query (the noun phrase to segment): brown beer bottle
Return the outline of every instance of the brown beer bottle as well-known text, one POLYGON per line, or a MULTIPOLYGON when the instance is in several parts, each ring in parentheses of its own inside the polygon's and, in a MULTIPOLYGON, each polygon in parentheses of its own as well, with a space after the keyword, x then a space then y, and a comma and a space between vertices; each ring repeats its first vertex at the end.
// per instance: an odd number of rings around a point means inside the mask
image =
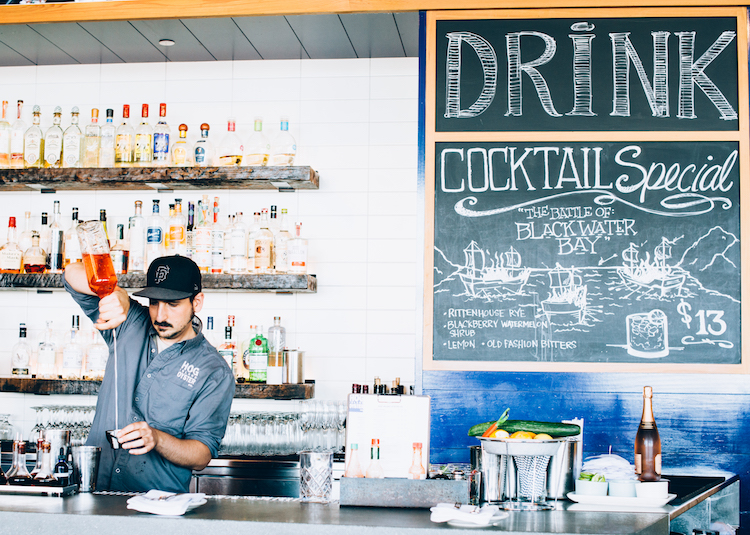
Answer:
POLYGON ((654 418, 652 406, 652 387, 645 385, 643 396, 643 412, 636 436, 634 449, 635 453, 635 471, 640 481, 658 481, 661 476, 662 465, 661 446, 661 442, 654 418))

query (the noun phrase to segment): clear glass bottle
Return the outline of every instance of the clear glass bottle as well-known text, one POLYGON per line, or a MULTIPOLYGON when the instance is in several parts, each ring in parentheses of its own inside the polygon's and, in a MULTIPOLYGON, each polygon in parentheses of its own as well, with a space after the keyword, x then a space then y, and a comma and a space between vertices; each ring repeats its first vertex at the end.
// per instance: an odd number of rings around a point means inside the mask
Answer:
POLYGON ((85 128, 85 138, 83 162, 83 167, 90 168, 95 167, 99 167, 99 159, 101 151, 101 128, 98 122, 99 116, 99 111, 96 107, 91 110, 91 122, 85 128))
POLYGON ((194 239, 195 221, 195 206, 193 202, 188 202, 187 222, 186 231, 186 253, 187 257, 193 259, 194 251, 194 244, 193 237, 194 239))
POLYGON ((115 149, 115 165, 119 167, 127 167, 133 165, 134 161, 135 136, 135 132, 129 122, 130 106, 126 104, 123 107, 123 122, 116 128, 115 149))
POLYGON ((288 255, 289 273, 307 273, 308 240, 301 237, 301 222, 297 222, 295 225, 295 235, 288 243, 288 255))
POLYGON ((218 165, 223 166, 238 166, 242 165, 243 159, 243 147, 242 140, 235 131, 235 119, 231 117, 228 121, 227 133, 220 144, 218 150, 218 165))
POLYGON ((26 377, 30 376, 31 347, 30 346, 27 339, 27 329, 25 323, 21 323, 19 329, 19 336, 18 340, 11 350, 12 375, 18 377, 26 377))
POLYGON ((294 165, 294 161, 296 154, 296 142, 294 138, 288 131, 288 118, 282 116, 280 124, 280 132, 275 137, 271 145, 271 156, 269 165, 276 166, 290 166, 294 165))
POLYGON ((186 124, 180 124, 178 128, 179 134, 178 140, 173 144, 172 153, 172 166, 188 166, 192 165, 190 154, 188 148, 186 139, 188 128, 186 124))
POLYGON ((215 165, 214 161, 215 157, 215 153, 213 145, 208 139, 210 127, 207 123, 202 123, 200 128, 201 132, 201 137, 195 144, 193 150, 193 157, 194 165, 200 167, 207 167, 215 165))
POLYGON ((148 121, 149 109, 148 104, 142 104, 142 120, 135 130, 135 137, 134 160, 135 165, 144 166, 150 166, 153 162, 153 130, 148 121))
POLYGON ((426 479, 426 472, 423 464, 422 455, 422 443, 413 443, 413 453, 412 464, 409 470, 409 479, 426 479))
POLYGON ((2 103, 2 117, 0 120, 0 169, 5 169, 10 168, 11 156, 11 132, 12 128, 6 117, 7 113, 8 101, 3 100, 2 103))
POLYGON ((230 272, 236 274, 242 274, 247 273, 247 262, 248 228, 242 219, 242 211, 235 215, 235 222, 228 231, 230 234, 230 272))
POLYGON ((123 224, 118 224, 116 231, 116 240, 110 251, 110 256, 113 263, 115 274, 126 274, 128 270, 129 253, 127 241, 125 239, 123 224))
POLYGON ((282 353, 286 345, 286 329, 281 324, 281 316, 274 316, 274 325, 270 327, 268 331, 268 347, 269 353, 282 353))
POLYGON ((161 103, 159 109, 159 120, 153 130, 153 164, 156 166, 164 166, 169 165, 170 159, 170 136, 171 130, 166 121, 166 103, 161 103))
POLYGON ((25 273, 35 273, 39 274, 46 272, 47 260, 45 252, 39 245, 40 236, 35 230, 32 235, 32 246, 23 253, 23 268, 25 273))
POLYGON ((63 349, 63 357, 61 374, 63 379, 81 379, 83 370, 84 349, 80 346, 79 325, 79 315, 73 315, 69 340, 65 345, 63 349))
POLYGON ((267 137, 263 134, 262 127, 263 119, 257 116, 254 120, 254 130, 249 139, 245 148, 245 153, 243 159, 243 165, 250 166, 264 166, 268 164, 270 149, 270 144, 267 137))
POLYGON ((260 228, 256 235, 254 245, 255 253, 254 257, 256 273, 268 273, 272 272, 272 266, 271 261, 273 253, 273 243, 274 239, 273 234, 269 228, 268 209, 263 208, 261 214, 260 228))
POLYGON ((43 335, 43 339, 38 348, 37 363, 37 378, 46 379, 57 379, 56 366, 56 346, 53 339, 52 321, 47 321, 43 335))
POLYGON ((128 240, 129 244, 128 269, 129 272, 142 273, 146 271, 145 260, 146 227, 145 220, 142 214, 142 201, 135 201, 135 214, 129 218, 128 240))
POLYGON ((159 200, 155 199, 153 201, 152 214, 146 219, 145 260, 144 266, 146 271, 152 261, 159 257, 164 256, 165 252, 164 244, 165 238, 165 220, 160 214, 159 200))
POLYGON ((236 343, 233 337, 233 326, 227 325, 224 332, 224 340, 217 349, 220 355, 224 358, 233 374, 235 373, 235 363, 237 352, 236 343))
POLYGON ((49 486, 56 484, 56 480, 53 475, 54 468, 53 459, 51 452, 51 446, 50 442, 43 440, 41 443, 41 448, 37 447, 37 455, 40 460, 38 463, 40 469, 34 474, 32 485, 49 486))
POLYGON ((18 237, 18 244, 21 250, 23 251, 31 246, 31 238, 33 229, 31 227, 31 212, 27 210, 24 214, 24 222, 23 231, 21 231, 18 237))
POLYGON ((0 273, 20 273, 22 269, 23 252, 20 248, 17 242, 16 223, 16 218, 10 215, 9 219, 6 243, 0 246, 0 273))
POLYGON ((634 444, 635 462, 635 471, 640 481, 657 481, 661 479, 662 461, 661 443, 653 412, 652 401, 653 392, 651 386, 645 386, 643 390, 643 407, 642 418, 637 431, 634 444))
POLYGON ((99 221, 101 222, 104 232, 104 233, 107 237, 108 244, 111 243, 108 232, 107 224, 106 209, 100 209, 99 217, 99 221))
POLYGON ((224 269, 224 261, 225 253, 224 240, 226 229, 219 221, 219 197, 214 197, 213 210, 213 223, 211 227, 211 256, 212 260, 211 267, 211 273, 222 273, 224 269))
POLYGON ((267 378, 268 347, 267 340, 262 333, 263 327, 251 326, 251 332, 254 332, 254 336, 247 342, 243 351, 243 363, 248 372, 247 380, 251 382, 258 382, 265 383, 267 378))
POLYGON ((362 471, 361 466, 359 460, 358 447, 358 443, 352 443, 350 446, 349 462, 348 463, 345 470, 344 477, 353 478, 364 478, 364 474, 362 471))
POLYGON ((217 335, 216 331, 214 327, 214 320, 213 316, 208 316, 206 320, 206 325, 203 331, 204 338, 213 346, 217 348, 219 344, 217 341, 217 335))
POLYGON ((288 251, 288 244, 292 237, 291 233, 287 230, 287 209, 283 208, 281 211, 281 217, 279 225, 279 229, 274 238, 274 259, 273 257, 275 271, 279 273, 284 273, 289 270, 288 251))
POLYGON ((53 214, 52 221, 49 226, 50 236, 50 243, 49 250, 44 250, 47 254, 47 268, 49 272, 56 273, 61 273, 64 268, 64 230, 61 223, 60 202, 56 199, 53 204, 53 214))
MULTIPOLYGON (((39 245, 44 251, 46 256, 51 247, 51 234, 50 227, 48 221, 48 216, 47 212, 41 212, 41 224, 40 228, 38 232, 40 240, 39 245)), ((46 259, 44 263, 49 264, 48 259, 46 259)), ((35 231, 32 230, 32 238, 35 231)), ((24 253, 26 250, 24 248, 24 253)))
POLYGON ((109 349, 98 330, 90 329, 87 333, 86 339, 88 343, 86 347, 86 370, 84 374, 84 379, 95 380, 100 380, 103 378, 109 354, 109 349))
MULTIPOLYGON (((32 126, 27 129, 23 137, 24 149, 23 147, 24 163, 25 167, 32 168, 41 168, 43 164, 45 141, 40 127, 41 115, 40 107, 36 104, 33 109, 33 117, 32 126)), ((60 129, 60 135, 63 133, 60 129)))
POLYGON ((73 107, 71 114, 71 125, 64 130, 63 137, 62 168, 76 168, 80 167, 83 159, 84 140, 84 136, 79 126, 79 107, 73 107))
POLYGON ((365 475, 366 478, 376 478, 380 479, 384 478, 384 472, 380 462, 380 439, 372 439, 371 444, 371 459, 365 475))
POLYGON ((166 250, 169 255, 179 254, 186 257, 187 251, 187 221, 182 211, 182 204, 181 199, 176 199, 174 215, 169 218, 168 225, 168 245, 166 250))
POLYGON ((31 485, 33 481, 32 477, 29 472, 26 465, 26 446, 25 442, 21 440, 14 441, 14 463, 7 475, 7 481, 9 485, 17 485, 22 486, 31 485))
POLYGON ((17 117, 11 128, 11 168, 19 169, 25 167, 24 154, 24 135, 27 129, 26 124, 22 118, 23 100, 18 100, 17 107, 17 117))
POLYGON ((43 445, 45 441, 45 436, 43 431, 38 433, 36 440, 36 461, 34 469, 32 469, 30 473, 33 479, 42 469, 43 458, 41 454, 43 449, 43 445))
MULTIPOLYGON (((61 121, 62 108, 58 106, 54 109, 53 118, 53 124, 44 134, 43 152, 44 168, 60 168, 62 164, 63 131, 60 125, 61 121)), ((33 107, 36 111, 37 106, 33 107)))
POLYGON ((79 214, 77 206, 72 208, 71 225, 64 233, 63 238, 64 243, 63 252, 63 264, 66 268, 69 264, 82 260, 80 245, 76 228, 79 222, 79 214))
POLYGON ((212 218, 209 214, 208 196, 204 194, 202 199, 198 204, 196 212, 197 222, 194 230, 193 243, 194 252, 193 260, 198 265, 200 273, 210 273, 212 264, 211 236, 212 218))
POLYGON ((110 168, 115 166, 115 157, 116 135, 117 129, 113 123, 114 110, 109 107, 106 111, 106 122, 101 126, 100 133, 100 144, 98 161, 98 165, 103 168, 110 168))

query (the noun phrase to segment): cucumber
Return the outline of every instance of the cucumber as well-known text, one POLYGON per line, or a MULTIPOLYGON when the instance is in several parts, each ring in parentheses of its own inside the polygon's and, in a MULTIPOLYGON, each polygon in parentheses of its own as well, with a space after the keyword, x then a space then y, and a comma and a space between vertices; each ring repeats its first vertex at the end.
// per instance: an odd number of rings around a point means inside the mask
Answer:
MULTIPOLYGON (((528 431, 536 434, 545 433, 553 437, 558 437, 573 436, 580 433, 580 428, 578 425, 552 422, 545 422, 518 420, 508 420, 498 428, 511 434, 517 431, 528 431)), ((467 434, 470 436, 480 436, 495 422, 491 421, 472 426, 467 434)))

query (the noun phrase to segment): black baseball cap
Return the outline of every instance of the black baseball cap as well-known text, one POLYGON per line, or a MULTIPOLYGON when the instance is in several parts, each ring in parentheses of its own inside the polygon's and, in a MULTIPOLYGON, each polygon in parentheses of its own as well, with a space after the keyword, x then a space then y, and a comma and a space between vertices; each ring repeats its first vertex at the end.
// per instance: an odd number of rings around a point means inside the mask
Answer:
POLYGON ((198 266, 190 259, 186 257, 177 255, 157 258, 149 266, 146 279, 147 286, 133 295, 151 299, 167 301, 173 301, 193 297, 202 291, 201 276, 198 266))

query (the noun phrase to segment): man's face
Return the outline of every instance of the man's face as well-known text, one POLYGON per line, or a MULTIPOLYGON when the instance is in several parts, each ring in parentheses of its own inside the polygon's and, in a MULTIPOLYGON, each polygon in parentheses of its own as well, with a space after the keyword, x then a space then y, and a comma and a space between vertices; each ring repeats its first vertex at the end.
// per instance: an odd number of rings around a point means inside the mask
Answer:
POLYGON ((173 342, 178 342, 188 338, 192 338, 194 334, 192 327, 192 320, 196 312, 196 300, 186 299, 171 301, 149 300, 149 312, 152 323, 160 338, 173 342))

